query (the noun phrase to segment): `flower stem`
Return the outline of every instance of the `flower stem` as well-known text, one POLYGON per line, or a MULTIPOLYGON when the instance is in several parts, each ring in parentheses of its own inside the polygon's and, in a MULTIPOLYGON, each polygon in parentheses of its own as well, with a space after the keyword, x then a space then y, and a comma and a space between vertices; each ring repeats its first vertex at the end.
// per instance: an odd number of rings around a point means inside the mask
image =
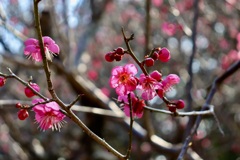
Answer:
POLYGON ((126 155, 125 156, 126 159, 129 159, 132 147, 132 129, 134 120, 133 117, 132 103, 131 96, 132 95, 128 94, 128 98, 130 110, 130 124, 129 128, 130 126, 129 131, 129 143, 126 155))
POLYGON ((126 45, 128 50, 129 55, 130 55, 141 69, 143 73, 147 76, 148 74, 147 70, 145 69, 143 65, 138 59, 135 55, 131 48, 130 43, 129 45, 129 41, 133 39, 134 38, 133 33, 130 38, 127 38, 125 34, 124 30, 122 27, 122 32, 124 39, 126 45))

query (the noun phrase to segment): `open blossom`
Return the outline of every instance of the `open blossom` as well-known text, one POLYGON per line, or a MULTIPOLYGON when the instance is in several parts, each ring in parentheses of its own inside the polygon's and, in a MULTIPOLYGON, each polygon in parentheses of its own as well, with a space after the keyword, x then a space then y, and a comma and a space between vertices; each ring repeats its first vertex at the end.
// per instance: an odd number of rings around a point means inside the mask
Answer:
MULTIPOLYGON (((42 60, 42 58, 39 43, 38 39, 30 38, 24 42, 25 47, 24 52, 24 54, 30 58, 31 58, 37 62, 43 61, 42 60)), ((48 60, 51 60, 51 54, 59 54, 60 48, 59 50, 59 46, 55 43, 56 42, 49 37, 44 35, 43 40, 45 53, 48 60)))
POLYGON ((119 95, 125 95, 134 90, 135 90, 138 83, 138 79, 134 76, 137 74, 137 69, 135 65, 133 64, 128 64, 124 66, 118 66, 114 68, 113 68, 111 73, 112 75, 109 82, 111 87, 116 89, 116 93, 119 95))
POLYGON ((162 87, 160 82, 158 82, 161 78, 161 74, 159 72, 155 71, 154 72, 149 75, 151 76, 147 76, 143 74, 140 75, 139 81, 139 85, 137 87, 138 90, 140 90, 142 99, 146 100, 150 100, 152 99, 157 95, 156 92, 157 89, 161 89, 162 87))
MULTIPOLYGON (((132 116, 135 117, 141 118, 143 114, 145 104, 144 100, 140 99, 135 96, 133 92, 129 93, 131 94, 131 98, 132 110, 132 116)), ((123 95, 118 97, 118 101, 122 101, 124 104, 124 112, 126 116, 130 117, 130 108, 128 99, 128 95, 123 95)))
POLYGON ((172 86, 179 83, 180 82, 180 78, 175 74, 169 74, 162 82, 162 88, 158 89, 157 93, 160 98, 162 98, 165 92, 169 92, 167 91, 171 90, 172 86))
MULTIPOLYGON (((33 107, 33 111, 35 112, 35 118, 41 129, 42 130, 44 131, 50 128, 52 128, 52 130, 60 130, 64 122, 63 120, 65 117, 65 116, 60 110, 60 109, 59 105, 55 102, 48 102, 50 103, 43 104, 39 104, 33 107)), ((44 100, 42 99, 34 99, 32 102, 32 104, 35 104, 44 102, 44 100)))

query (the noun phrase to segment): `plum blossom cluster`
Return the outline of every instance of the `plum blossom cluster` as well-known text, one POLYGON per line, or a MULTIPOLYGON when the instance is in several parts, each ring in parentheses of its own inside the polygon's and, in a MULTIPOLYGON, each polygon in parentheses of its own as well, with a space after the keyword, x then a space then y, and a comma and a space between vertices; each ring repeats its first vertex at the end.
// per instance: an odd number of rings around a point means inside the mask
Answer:
MULTIPOLYGON (((63 120, 65 117, 65 116, 60 110, 60 109, 59 105, 55 102, 50 102, 46 103, 46 101, 42 99, 34 99, 32 102, 33 107, 32 109, 35 113, 35 119, 38 124, 39 124, 39 128, 44 131, 50 128, 52 128, 52 130, 60 130, 64 122, 63 120)), ((24 92, 27 97, 30 98, 36 95, 35 92, 39 92, 40 91, 40 87, 35 83, 29 82, 29 86, 31 87, 25 87, 24 92)), ((23 105, 19 103, 17 103, 16 106, 16 108, 20 109, 18 113, 18 117, 20 120, 24 120, 29 117, 28 109, 31 108, 27 105, 23 105)))
MULTIPOLYGON (((150 100, 157 96, 163 100, 167 104, 168 108, 171 112, 176 112, 176 109, 180 109, 184 108, 184 101, 180 100, 172 102, 168 101, 165 97, 165 93, 169 91, 174 85, 180 83, 180 78, 175 74, 170 74, 163 78, 162 74, 156 70, 155 70, 149 74, 141 74, 137 78, 138 71, 137 67, 133 64, 127 64, 123 66, 117 66, 112 69, 110 78, 109 83, 112 88, 114 88, 118 96, 118 100, 124 104, 124 111, 127 117, 130 115, 128 94, 129 95, 130 93, 130 97, 132 105, 132 113, 134 117, 142 118, 142 117, 145 104, 144 100, 150 100)), ((161 49, 155 49, 150 56, 142 61, 141 65, 151 66, 153 65, 149 65, 149 60, 150 58, 154 60, 159 60, 163 62, 167 62, 170 58, 170 52, 166 47, 161 49)), ((107 53, 106 57, 110 53, 107 53)))
MULTIPOLYGON (((51 128, 53 130, 60 130, 64 122, 65 115, 61 111, 59 106, 56 102, 43 100, 44 99, 33 99, 32 102, 32 106, 26 105, 20 104, 22 103, 18 103, 14 106, 18 109, 19 109, 18 113, 18 117, 20 120, 24 120, 29 117, 29 113, 28 110, 32 108, 32 109, 35 113, 35 119, 38 124, 39 124, 39 128, 44 131, 51 128)), ((42 57, 39 43, 38 39, 30 38, 24 42, 25 45, 24 54, 29 58, 37 62, 41 62, 43 58, 42 57)), ((47 60, 51 60, 53 54, 59 54, 60 49, 58 45, 49 37, 43 37, 44 52, 46 55, 47 60)), ((30 81, 29 80, 28 85, 24 89, 25 96, 29 98, 36 96, 36 94, 40 92, 40 88, 37 84, 30 81)), ((0 77, 0 87, 4 86, 6 82, 7 77, 0 77)))

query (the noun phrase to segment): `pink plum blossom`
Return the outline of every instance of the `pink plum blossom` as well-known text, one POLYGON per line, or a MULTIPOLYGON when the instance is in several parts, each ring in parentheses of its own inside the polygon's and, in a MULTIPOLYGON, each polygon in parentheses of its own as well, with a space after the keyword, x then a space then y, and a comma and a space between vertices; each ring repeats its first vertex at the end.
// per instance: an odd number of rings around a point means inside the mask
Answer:
MULTIPOLYGON (((143 114, 145 104, 144 100, 140 99, 135 96, 133 92, 130 93, 131 98, 132 110, 132 116, 134 117, 141 118, 143 114)), ((126 116, 130 117, 130 108, 128 99, 128 95, 123 95, 118 97, 118 101, 122 101, 124 104, 124 112, 126 116)))
POLYGON ((114 68, 113 68, 111 73, 112 75, 109 82, 111 87, 116 89, 116 93, 119 95, 125 95, 129 93, 130 91, 134 91, 135 90, 138 83, 138 79, 134 76, 137 74, 137 69, 135 65, 133 64, 127 64, 124 66, 117 66, 114 68))
POLYGON ((39 125, 39 128, 44 131, 50 128, 52 128, 52 130, 60 130, 64 122, 63 120, 65 117, 65 116, 60 110, 60 109, 59 105, 55 102, 51 102, 44 104, 39 104, 36 103, 41 103, 45 101, 42 99, 34 99, 32 102, 32 104, 36 104, 33 108, 34 113, 35 111, 35 117, 36 121, 39 125))
POLYGON ((171 89, 172 86, 179 83, 180 81, 179 75, 178 77, 176 74, 169 74, 162 82, 163 87, 162 85, 162 87, 164 91, 169 91, 167 90, 171 89))
POLYGON ((164 33, 169 36, 173 36, 176 32, 177 28, 175 24, 168 22, 164 22, 161 27, 162 27, 162 29, 163 33, 164 33))
MULTIPOLYGON (((39 43, 38 39, 30 38, 24 42, 25 47, 24 52, 24 53, 27 57, 31 58, 37 62, 43 61, 42 60, 42 58, 39 43)), ((48 60, 51 60, 51 56, 50 52, 55 54, 59 54, 60 48, 59 50, 59 46, 55 43, 56 42, 49 37, 44 35, 43 40, 45 53, 48 60)))
POLYGON ((148 76, 147 76, 143 74, 140 75, 139 81, 139 85, 137 87, 138 91, 139 89, 141 94, 142 99, 146 100, 150 100, 154 98, 157 95, 156 92, 157 89, 161 89, 162 87, 160 82, 158 82, 160 78, 160 72, 159 74, 155 71, 152 73, 148 76))
POLYGON ((162 82, 162 88, 159 88, 157 91, 158 96, 161 98, 163 98, 164 93, 170 91, 173 85, 178 84, 180 82, 180 78, 175 74, 169 74, 162 82))

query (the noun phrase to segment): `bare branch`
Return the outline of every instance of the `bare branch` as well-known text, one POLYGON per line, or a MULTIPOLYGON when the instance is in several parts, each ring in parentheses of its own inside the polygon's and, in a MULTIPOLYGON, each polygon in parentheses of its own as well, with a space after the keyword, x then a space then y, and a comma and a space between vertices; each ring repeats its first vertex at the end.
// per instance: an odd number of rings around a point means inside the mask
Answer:
POLYGON ((127 150, 127 152, 124 158, 127 159, 129 159, 132 147, 132 131, 134 119, 133 118, 133 110, 132 106, 133 108, 132 104, 131 95, 129 92, 128 96, 128 100, 130 109, 130 119, 129 134, 129 142, 127 150))
POLYGON ((76 101, 79 101, 81 96, 83 95, 78 95, 76 99, 67 106, 68 109, 71 109, 72 106, 78 102, 76 101))
POLYGON ((31 85, 27 82, 23 80, 12 72, 10 68, 8 68, 8 69, 10 73, 10 75, 6 74, 4 74, 0 72, 0 76, 7 78, 13 78, 17 80, 25 86, 26 86, 32 90, 33 92, 34 93, 40 97, 45 100, 48 100, 48 98, 43 95, 35 90, 35 89, 31 87, 31 85))
MULTIPOLYGON (((203 111, 204 110, 209 106, 216 91, 217 91, 217 87, 220 86, 223 81, 237 71, 240 67, 240 61, 238 61, 232 65, 220 76, 216 78, 213 82, 210 90, 207 97, 204 105, 203 105, 201 110, 203 111)), ((182 160, 186 152, 188 147, 192 140, 192 138, 194 134, 197 130, 200 123, 202 119, 201 115, 199 115, 196 120, 190 134, 185 140, 181 151, 178 157, 178 160, 182 160)))
POLYGON ((209 110, 199 111, 183 112, 172 112, 165 110, 152 108, 147 106, 144 107, 145 109, 150 111, 162 113, 174 116, 183 116, 181 117, 187 116, 191 116, 206 115, 213 115, 214 113, 214 107, 213 105, 209 105, 209 110))

